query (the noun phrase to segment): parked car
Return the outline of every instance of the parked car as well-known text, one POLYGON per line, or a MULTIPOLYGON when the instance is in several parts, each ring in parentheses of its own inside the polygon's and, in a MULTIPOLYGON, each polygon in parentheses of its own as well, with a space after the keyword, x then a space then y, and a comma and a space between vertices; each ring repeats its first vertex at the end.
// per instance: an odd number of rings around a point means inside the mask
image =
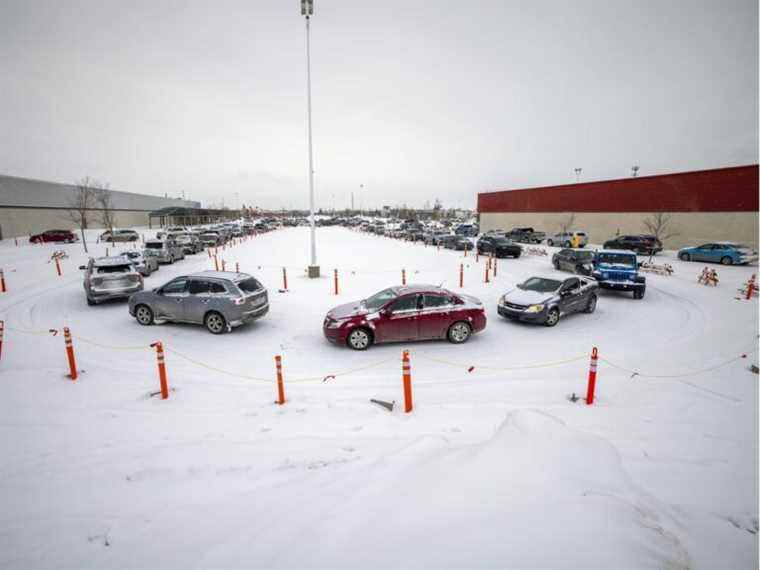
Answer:
POLYGON ((30 243, 39 243, 58 242, 73 243, 78 240, 77 236, 70 230, 48 230, 39 234, 31 235, 29 239, 30 243))
POLYGON ((481 237, 477 242, 477 250, 479 254, 492 253, 498 258, 505 257, 510 257, 519 258, 522 252, 522 247, 514 243, 509 239, 495 235, 487 235, 481 237))
POLYGON ((523 243, 533 243, 537 244, 542 242, 547 235, 543 232, 534 230, 532 227, 515 227, 505 236, 516 242, 523 243))
POLYGON ((497 309, 499 314, 510 319, 543 324, 550 327, 556 325, 562 316, 576 312, 594 313, 597 303, 597 293, 599 286, 595 280, 587 277, 572 277, 562 280, 544 277, 532 277, 507 292, 500 298, 497 309))
POLYGON ((455 228, 455 234, 466 237, 476 237, 479 232, 479 228, 477 224, 461 224, 455 228))
POLYGON ((456 235, 453 241, 445 247, 457 250, 462 251, 466 250, 467 252, 475 248, 472 242, 469 238, 462 235, 456 235))
POLYGON ((424 232, 420 229, 410 229, 406 231, 406 239, 413 241, 424 241, 424 232))
POLYGON ((143 290, 143 278, 129 259, 123 256, 109 256, 111 257, 90 258, 87 265, 79 266, 84 272, 84 288, 88 305, 94 305, 104 300, 130 297, 133 294, 143 290))
POLYGON ((561 232, 548 237, 547 240, 547 245, 552 246, 559 246, 567 248, 573 247, 573 238, 577 236, 579 243, 578 247, 585 247, 589 241, 586 233, 582 231, 571 231, 569 232, 561 232))
POLYGON ((177 234, 174 238, 177 245, 182 248, 183 252, 186 254, 195 254, 203 250, 203 245, 198 236, 190 233, 177 234))
POLYGON ((449 235, 447 232, 437 231, 432 231, 425 234, 424 239, 424 243, 427 245, 432 245, 437 246, 442 238, 449 235))
POLYGON ((720 263, 726 265, 751 263, 758 261, 758 252, 745 245, 739 244, 732 242, 716 242, 704 244, 696 247, 683 248, 678 251, 678 257, 683 261, 703 261, 720 263))
POLYGON ((150 239, 145 242, 145 249, 150 251, 156 256, 159 263, 167 263, 172 264, 177 260, 184 259, 185 255, 181 247, 176 244, 173 240, 163 239, 150 239))
POLYGON ((215 247, 223 243, 222 238, 218 232, 207 231, 202 233, 199 237, 202 244, 206 247, 215 247))
POLYGON ((591 276, 593 269, 593 263, 595 255, 594 251, 580 250, 565 248, 553 254, 552 259, 553 266, 558 270, 570 271, 582 275, 591 276))
POLYGON ((133 250, 135 251, 125 251, 120 254, 127 258, 135 267, 140 274, 144 276, 148 276, 159 269, 158 257, 150 254, 146 255, 144 252, 133 250))
POLYGON ((113 232, 109 231, 104 232, 99 236, 99 240, 101 241, 113 243, 120 242, 131 242, 138 241, 140 236, 135 230, 114 230, 113 232))
POLYGON ((604 243, 604 249, 625 250, 630 250, 643 255, 653 255, 663 250, 662 242, 653 235, 621 235, 609 240, 604 243))
POLYGON ((328 312, 323 324, 323 332, 328 341, 341 345, 345 344, 354 350, 365 350, 375 343, 445 338, 456 344, 466 342, 472 334, 483 330, 486 325, 486 315, 482 304, 476 297, 455 293, 434 285, 410 285, 388 288, 364 300, 338 306, 328 312))
POLYGON ((639 264, 635 253, 623 250, 602 250, 595 253, 594 268, 591 276, 596 279, 601 288, 628 291, 633 291, 633 299, 643 299, 646 289, 646 277, 638 274, 639 264))
POLYGON ((263 317, 269 310, 267 290, 259 281, 249 274, 243 273, 212 271, 205 271, 173 279, 161 287, 134 295, 129 299, 129 313, 142 325, 150 325, 156 322, 180 322, 204 325, 213 335, 228 332, 233 328, 263 317))
POLYGON ((442 236, 438 238, 438 243, 442 247, 448 249, 455 249, 457 241, 457 236, 453 234, 448 234, 442 236))

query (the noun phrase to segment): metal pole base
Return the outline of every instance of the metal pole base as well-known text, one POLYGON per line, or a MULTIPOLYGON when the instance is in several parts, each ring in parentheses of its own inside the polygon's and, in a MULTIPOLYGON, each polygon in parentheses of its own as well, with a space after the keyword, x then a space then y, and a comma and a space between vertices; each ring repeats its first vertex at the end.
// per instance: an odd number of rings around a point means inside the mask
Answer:
POLYGON ((316 265, 314 266, 308 266, 308 277, 311 278, 319 278, 320 276, 320 266, 316 265))

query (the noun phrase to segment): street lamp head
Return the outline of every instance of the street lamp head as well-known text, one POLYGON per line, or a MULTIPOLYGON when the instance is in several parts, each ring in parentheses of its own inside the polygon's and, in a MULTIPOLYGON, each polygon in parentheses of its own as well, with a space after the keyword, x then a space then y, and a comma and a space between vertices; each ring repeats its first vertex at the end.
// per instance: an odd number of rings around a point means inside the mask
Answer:
POLYGON ((307 17, 307 18, 311 15, 313 15, 313 0, 301 0, 301 14, 307 17))

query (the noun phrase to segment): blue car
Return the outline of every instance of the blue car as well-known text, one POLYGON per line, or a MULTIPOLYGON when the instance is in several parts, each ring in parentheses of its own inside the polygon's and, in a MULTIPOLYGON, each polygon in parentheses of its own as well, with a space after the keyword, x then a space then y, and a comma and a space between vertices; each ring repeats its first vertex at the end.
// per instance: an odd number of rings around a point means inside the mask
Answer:
POLYGON ((678 251, 678 258, 684 261, 700 261, 720 263, 724 265, 743 264, 754 262, 758 260, 758 256, 757 252, 747 246, 730 242, 717 242, 715 243, 709 243, 696 247, 684 248, 678 251))

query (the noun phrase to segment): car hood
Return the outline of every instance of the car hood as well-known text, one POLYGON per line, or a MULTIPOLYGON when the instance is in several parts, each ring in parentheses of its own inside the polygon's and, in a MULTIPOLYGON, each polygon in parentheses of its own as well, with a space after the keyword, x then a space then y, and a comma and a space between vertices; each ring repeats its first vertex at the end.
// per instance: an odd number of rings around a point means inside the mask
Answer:
POLYGON ((335 307, 329 311, 328 310, 327 316, 335 319, 341 319, 361 315, 367 314, 368 312, 362 305, 360 301, 357 301, 348 303, 335 307))
POLYGON ((506 300, 518 304, 525 305, 540 304, 551 299, 554 293, 545 293, 520 289, 521 288, 513 288, 505 293, 506 300))

